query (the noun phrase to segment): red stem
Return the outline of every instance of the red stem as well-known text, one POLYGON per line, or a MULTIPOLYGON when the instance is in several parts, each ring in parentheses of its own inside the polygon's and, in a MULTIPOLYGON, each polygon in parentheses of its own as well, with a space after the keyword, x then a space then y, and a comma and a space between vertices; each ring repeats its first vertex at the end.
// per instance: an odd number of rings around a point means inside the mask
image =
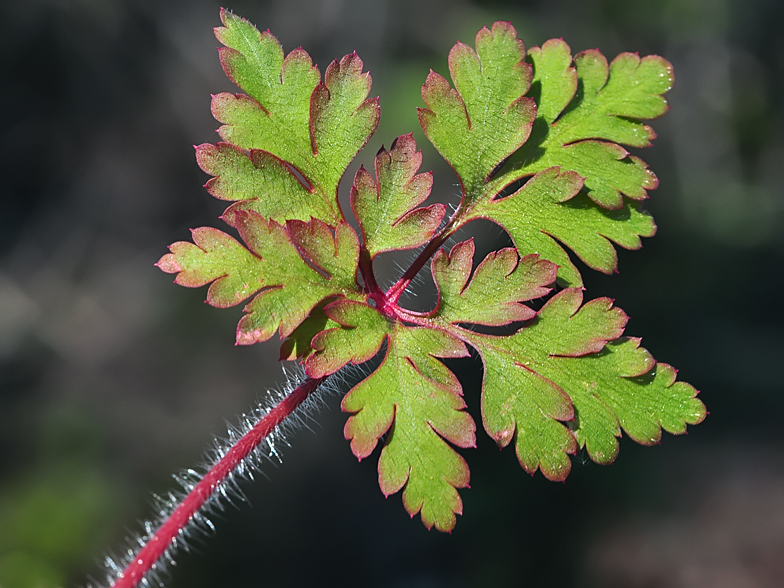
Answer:
POLYGON ((362 276, 367 291, 373 296, 377 297, 384 295, 377 283, 372 267, 372 260, 367 249, 363 245, 360 249, 359 260, 359 269, 362 276))
POLYGON ((462 209, 458 209, 444 228, 439 234, 429 242, 403 275, 386 293, 386 301, 388 305, 396 306, 398 300, 408 286, 428 261, 451 235, 459 228, 459 223, 458 219, 462 209))
POLYGON ((397 308, 397 302, 405 290, 418 273, 448 238, 458 230, 464 222, 463 218, 467 210, 465 192, 463 192, 460 205, 454 212, 447 223, 439 233, 439 234, 430 241, 399 280, 386 292, 385 299, 385 305, 393 308, 397 308))
POLYGON ((173 541, 210 498, 222 481, 248 457, 268 435, 300 406, 311 393, 315 391, 325 378, 307 378, 296 388, 273 408, 247 433, 211 468, 158 529, 154 535, 136 555, 133 560, 118 577, 111 588, 135 588, 163 555, 173 541))

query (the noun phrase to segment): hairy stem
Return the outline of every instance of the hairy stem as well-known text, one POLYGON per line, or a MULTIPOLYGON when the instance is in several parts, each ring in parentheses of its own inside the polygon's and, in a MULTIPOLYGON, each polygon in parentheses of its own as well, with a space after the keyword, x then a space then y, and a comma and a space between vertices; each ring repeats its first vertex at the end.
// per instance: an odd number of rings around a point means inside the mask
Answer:
POLYGON ((187 495, 117 578, 111 588, 136 588, 186 526, 210 499, 223 481, 248 458, 264 439, 272 433, 289 416, 322 384, 325 378, 307 378, 296 388, 275 406, 214 465, 187 495))
POLYGON ((418 273, 443 244, 462 224, 461 219, 463 215, 463 209, 461 205, 454 213, 447 224, 425 247, 402 276, 386 293, 386 300, 389 305, 396 305, 398 300, 403 293, 418 273))

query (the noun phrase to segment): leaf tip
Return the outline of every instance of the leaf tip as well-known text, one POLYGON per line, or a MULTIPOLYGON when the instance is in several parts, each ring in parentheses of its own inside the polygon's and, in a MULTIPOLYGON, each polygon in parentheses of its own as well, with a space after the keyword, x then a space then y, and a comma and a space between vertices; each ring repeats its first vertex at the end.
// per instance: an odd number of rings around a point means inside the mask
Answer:
POLYGON ((182 271, 182 268, 177 261, 176 256, 172 253, 168 253, 161 257, 159 261, 154 264, 157 267, 166 273, 170 274, 175 273, 182 271))

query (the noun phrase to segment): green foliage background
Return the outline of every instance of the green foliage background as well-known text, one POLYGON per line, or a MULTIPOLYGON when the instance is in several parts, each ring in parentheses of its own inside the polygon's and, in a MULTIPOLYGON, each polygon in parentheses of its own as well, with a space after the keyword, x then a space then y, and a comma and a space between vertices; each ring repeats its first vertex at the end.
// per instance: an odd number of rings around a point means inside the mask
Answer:
MULTIPOLYGON (((781 425, 784 312, 780 303, 784 262, 784 196, 779 175, 784 161, 784 43, 777 37, 784 11, 777 0, 625 0, 512 2, 455 0, 244 0, 226 6, 279 36, 287 52, 301 44, 320 66, 356 49, 374 78, 373 95, 381 95, 382 125, 358 162, 368 166, 380 145, 411 131, 424 152, 423 170, 434 169, 436 199, 455 201, 455 177, 425 140, 416 119, 421 86, 430 68, 445 75, 447 53, 456 39, 470 43, 480 26, 510 19, 529 47, 562 36, 575 51, 597 47, 610 58, 622 51, 661 54, 675 65, 670 114, 652 124, 659 135, 654 148, 640 153, 662 182, 646 204, 661 229, 639 252, 620 252, 620 277, 584 271, 588 297, 611 296, 632 318, 626 333, 641 337, 657 359, 679 367, 681 377, 699 388, 712 415, 686 438, 665 437, 661 446, 648 450, 626 440, 613 467, 576 463, 565 485, 525 476, 511 451, 499 453, 491 439, 480 437, 478 450, 466 451, 474 488, 463 493, 467 514, 451 536, 427 532, 379 494, 373 458, 357 464, 341 434, 345 417, 334 400, 317 418, 324 428, 298 434, 281 467, 246 488, 252 507, 230 510, 194 555, 182 557, 169 587, 342 586, 419 587, 462 586, 716 586, 721 577, 735 586, 777 586, 784 573, 784 438, 781 425)), ((0 40, 0 99, 6 116, 0 143, 3 186, 0 217, 0 588, 56 587, 81 583, 105 550, 119 547, 125 529, 149 514, 147 496, 171 488, 170 473, 197 462, 210 439, 279 377, 276 341, 244 349, 232 346, 237 314, 200 305, 204 292, 180 289, 152 266, 172 240, 189 238, 187 228, 213 224, 223 206, 198 187, 208 178, 197 168, 190 145, 217 140, 209 95, 234 89, 220 68, 211 27, 218 25, 218 4, 210 1, 35 0, 0 5, 4 32, 0 40)), ((479 362, 460 367, 470 408, 478 412, 479 362)), ((486 223, 472 233, 485 248, 502 245, 500 230, 486 223)), ((412 304, 431 305, 429 284, 412 304)))

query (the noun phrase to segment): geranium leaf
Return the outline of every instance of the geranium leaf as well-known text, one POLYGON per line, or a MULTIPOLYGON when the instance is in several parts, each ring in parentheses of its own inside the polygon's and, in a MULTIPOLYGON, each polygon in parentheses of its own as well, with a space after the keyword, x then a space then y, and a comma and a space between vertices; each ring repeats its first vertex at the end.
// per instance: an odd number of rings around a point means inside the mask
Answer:
POLYGON ((456 489, 468 486, 469 472, 466 463, 445 441, 461 447, 475 446, 475 424, 465 411, 460 384, 450 370, 435 358, 465 357, 469 354, 460 340, 440 329, 412 327, 391 323, 380 313, 366 304, 345 300, 338 300, 325 306, 325 314, 340 326, 320 332, 312 341, 313 351, 305 361, 308 375, 319 377, 333 373, 348 363, 361 363, 376 355, 386 342, 384 358, 377 369, 348 393, 342 403, 342 409, 353 414, 346 423, 345 434, 356 456, 361 459, 370 455, 382 435, 389 433, 379 461, 379 483, 385 496, 405 488, 402 499, 410 515, 420 512, 425 526, 449 531, 455 524, 455 514, 462 513, 462 504, 456 489))
POLYGON ((573 420, 574 412, 570 397, 556 384, 540 375, 523 360, 506 349, 513 342, 507 338, 492 341, 474 334, 474 343, 482 356, 485 373, 482 396, 482 412, 485 431, 503 448, 514 439, 519 462, 528 473, 533 474, 539 469, 545 477, 551 480, 560 481, 566 479, 571 467, 569 455, 576 452, 577 443, 572 433, 563 422, 573 420), (495 348, 491 343, 498 343, 501 349, 495 348))
MULTIPOLYGON (((656 134, 652 129, 640 121, 657 118, 665 113, 668 107, 663 95, 671 89, 673 81, 672 66, 660 56, 648 56, 641 58, 637 54, 625 53, 618 55, 609 66, 604 56, 597 50, 589 50, 578 54, 574 59, 579 83, 575 106, 566 110, 552 128, 550 138, 565 144, 587 139, 605 140, 634 147, 649 147, 656 134)), ((546 43, 542 51, 531 51, 530 56, 535 68, 538 57, 546 53, 548 48, 546 43)))
POLYGON ((465 332, 463 338, 477 348, 485 364, 482 404, 485 427, 501 446, 506 445, 515 437, 518 456, 524 468, 533 473, 539 466, 546 477, 557 480, 565 478, 569 471, 568 454, 585 445, 591 458, 600 463, 613 462, 618 450, 617 439, 623 430, 638 443, 651 444, 659 440, 662 428, 676 434, 684 432, 687 424, 697 424, 705 417, 705 408, 690 385, 675 381, 675 371, 665 364, 657 364, 635 339, 620 339, 627 319, 623 312, 613 307, 609 299, 596 299, 581 307, 583 293, 578 289, 566 289, 548 301, 531 323, 511 336, 501 337, 465 332))
POLYGON ((537 110, 531 97, 524 97, 531 84, 531 66, 524 62, 525 50, 523 42, 516 38, 516 30, 508 23, 496 22, 490 30, 484 28, 475 36, 476 51, 463 43, 456 44, 449 54, 449 67, 455 90, 441 75, 431 72, 421 92, 427 108, 419 110, 420 123, 428 138, 459 175, 464 191, 464 198, 469 201, 478 195, 484 183, 498 165, 526 142, 537 110))
POLYGON ((310 111, 311 117, 310 126, 314 156, 318 160, 322 178, 320 183, 328 189, 336 188, 346 169, 357 153, 367 142, 377 127, 380 115, 379 98, 367 99, 371 86, 371 78, 369 73, 362 73, 363 61, 354 53, 330 63, 325 73, 325 81, 317 86, 312 95, 310 111))
POLYGON ((667 61, 657 56, 640 57, 629 53, 620 54, 610 65, 598 50, 589 50, 575 56, 573 66, 568 45, 561 40, 550 40, 540 48, 530 49, 528 57, 534 69, 532 89, 539 97, 539 109, 534 133, 519 155, 523 165, 513 173, 518 177, 556 166, 579 173, 585 180, 584 190, 592 200, 604 208, 619 209, 624 205, 622 195, 638 201, 647 198, 647 190, 656 188, 658 182, 655 176, 639 158, 630 155, 621 145, 644 148, 656 136, 652 129, 640 121, 656 118, 666 112, 667 104, 663 96, 672 86, 672 67, 667 61))
POLYGON ((632 156, 620 145, 600 141, 586 140, 561 146, 557 152, 541 157, 534 164, 522 166, 518 171, 536 172, 557 165, 576 172, 585 179, 584 192, 602 208, 615 210, 624 208, 623 195, 635 200, 647 199, 647 191, 657 187, 658 181, 655 176, 639 158, 632 156))
MULTIPOLYGON (((237 212, 230 223, 237 229, 250 249, 266 260, 267 284, 268 288, 255 297, 245 308, 246 314, 238 325, 237 340, 238 344, 251 344, 269 339, 279 328, 283 338, 291 333, 308 315, 317 304, 328 297, 356 295, 357 285, 348 275, 355 276, 358 259, 355 233, 353 238, 335 239, 331 248, 336 258, 349 259, 353 256, 353 267, 344 268, 344 272, 335 276, 324 275, 306 264, 292 241, 290 234, 283 227, 272 221, 267 221, 253 212, 245 213, 237 212)), ((344 230, 338 229, 337 235, 354 231, 344 224, 344 230)))
POLYGON ((358 364, 363 363, 377 354, 381 347, 389 330, 389 323, 380 313, 366 304, 347 300, 338 300, 327 305, 324 310, 325 314, 335 327, 326 329, 315 336, 311 344, 313 351, 305 362, 307 373, 313 377, 322 377, 333 373, 349 363, 358 364))
POLYGON ((542 48, 534 47, 528 50, 527 61, 533 65, 533 78, 529 94, 535 99, 537 106, 537 119, 535 124, 540 127, 543 122, 551 125, 571 101, 578 87, 577 73, 572 64, 572 56, 569 46, 560 39, 552 39, 543 44, 542 48))
MULTIPOLYGON (((609 342, 601 353, 578 358, 569 368, 572 377, 570 382, 562 384, 574 403, 576 415, 575 434, 580 446, 585 446, 591 458, 598 463, 610 463, 616 458, 621 429, 637 442, 647 446, 659 442, 662 429, 673 434, 683 434, 686 430, 686 424, 699 424, 706 416, 705 406, 696 397, 697 392, 691 385, 676 380, 676 370, 664 363, 656 363, 647 351, 639 347, 640 339, 628 338, 609 342)), ((555 363, 565 364, 568 358, 558 358, 555 363)))
POLYGON ((450 53, 450 68, 455 89, 443 78, 432 72, 422 90, 427 109, 420 109, 420 121, 429 139, 459 174, 465 191, 459 221, 460 226, 476 218, 488 218, 505 226, 522 254, 536 253, 560 266, 559 283, 569 286, 582 286, 579 272, 557 241, 566 245, 591 267, 609 274, 617 269, 617 257, 611 241, 626 248, 640 248, 640 237, 653 235, 656 229, 651 218, 623 196, 640 201, 658 184, 655 176, 640 159, 630 155, 624 146, 647 146, 656 135, 643 121, 662 115, 667 107, 663 95, 672 85, 671 65, 658 56, 641 57, 622 53, 610 66, 598 51, 585 51, 573 59, 569 47, 562 40, 552 40, 526 54, 511 25, 496 22, 491 32, 484 28, 477 37, 477 52, 459 42, 450 53), (517 181, 551 169, 538 180, 551 179, 554 185, 524 187, 512 197, 503 198, 502 193, 517 181), (515 164, 512 170, 493 177, 513 153, 515 164))
POLYGON ((476 269, 469 282, 475 247, 472 239, 455 245, 448 256, 440 250, 433 258, 432 272, 440 294, 440 303, 436 311, 437 316, 454 323, 471 323, 489 326, 501 326, 517 321, 530 320, 536 315, 535 311, 521 302, 543 297, 551 290, 547 287, 556 279, 557 266, 533 254, 520 259, 515 249, 509 248, 490 253, 476 269))
POLYGON ((381 114, 378 99, 368 99, 372 81, 355 52, 331 63, 323 76, 301 48, 286 55, 275 36, 224 10, 216 34, 225 73, 245 94, 216 94, 211 105, 223 142, 196 146, 197 162, 212 177, 204 187, 215 197, 232 203, 222 217, 244 241, 212 228, 194 229, 192 243, 175 242, 157 264, 185 287, 209 286, 207 302, 224 308, 248 301, 237 331, 237 344, 250 344, 281 335, 280 359, 299 361, 307 378, 274 409, 277 420, 348 366, 370 363, 363 378, 343 397, 342 409, 350 414, 343 431, 358 459, 368 457, 382 441, 378 470, 380 487, 386 496, 401 491, 406 510, 432 528, 450 532, 463 508, 458 489, 469 486, 470 470, 456 448, 475 447, 476 425, 466 409, 459 381, 441 359, 468 357, 470 346, 480 355, 484 369, 480 406, 484 428, 500 447, 513 444, 524 471, 562 482, 569 474, 572 456, 583 446, 596 463, 613 462, 623 432, 642 445, 656 443, 664 430, 678 435, 707 414, 692 385, 677 381, 674 368, 656 362, 637 339, 623 336, 628 316, 605 297, 583 303, 582 280, 571 253, 591 268, 610 274, 617 269, 616 246, 635 250, 657 227, 639 205, 658 179, 628 148, 648 147, 656 134, 645 122, 666 112, 665 94, 672 85, 672 67, 661 57, 622 53, 610 64, 596 49, 573 55, 565 41, 552 40, 527 52, 510 23, 498 22, 476 34, 474 49, 458 41, 449 54, 450 81, 431 71, 423 87, 419 121, 427 137, 458 175, 462 198, 447 220, 445 204, 424 205, 433 186, 432 173, 420 173, 422 158, 411 133, 377 152, 372 170, 358 169, 349 198, 360 232, 351 227, 338 199, 338 186, 349 164, 375 131, 381 114), (475 241, 457 242, 448 254, 441 248, 472 220, 488 220, 505 229, 515 245, 489 253, 474 267, 475 241), (414 311, 401 306, 400 298, 430 259, 439 301, 430 311, 414 311), (382 253, 423 248, 394 284, 385 290, 374 271, 374 259, 382 253))
POLYGON ((589 267, 610 274, 617 269, 617 255, 612 242, 630 250, 641 247, 640 236, 652 236, 656 229, 653 219, 635 203, 627 203, 621 210, 608 210, 600 207, 579 191, 584 183, 577 173, 557 168, 550 168, 537 174, 514 194, 497 200, 484 200, 476 204, 465 219, 487 218, 503 226, 521 252, 534 253, 559 265, 558 277, 560 283, 570 286, 582 286, 581 275, 559 243, 571 248, 589 267))
POLYGON ((446 532, 454 527, 456 514, 462 514, 462 503, 456 488, 467 487, 469 480, 469 472, 466 462, 446 442, 462 447, 475 446, 475 426, 471 417, 466 413, 460 385, 456 378, 437 358, 464 357, 468 353, 462 342, 442 330, 404 326, 399 324, 389 328, 387 335, 387 349, 381 365, 347 394, 342 404, 344 410, 353 414, 346 423, 345 434, 355 455, 361 459, 370 455, 382 435, 388 434, 379 462, 379 481, 383 494, 389 495, 403 489, 403 503, 412 516, 419 512, 425 525, 446 532))
MULTIPOLYGON (((278 329, 283 337, 289 335, 310 313, 320 301, 337 296, 358 296, 358 287, 354 278, 358 261, 358 244, 356 235, 346 223, 338 225, 329 250, 334 258, 340 260, 340 270, 333 275, 319 272, 306 262, 286 228, 253 212, 238 210, 224 216, 228 223, 238 230, 248 249, 221 231, 205 228, 194 231, 194 244, 181 242, 172 245, 171 252, 157 263, 165 272, 178 273, 177 283, 191 287, 197 287, 215 280, 208 293, 208 303, 221 307, 234 305, 262 290, 245 308, 246 314, 238 325, 237 344, 248 344, 268 340, 278 329)), ((338 265, 325 263, 326 268, 335 269, 338 265)), ((319 233, 322 223, 313 231, 319 233)), ((325 253, 320 260, 329 259, 325 253)))
MULTIPOLYGON (((226 46, 221 49, 221 61, 227 74, 247 95, 220 94, 213 97, 212 109, 215 117, 224 124, 218 131, 224 141, 245 150, 261 150, 273 155, 301 174, 307 183, 306 192, 316 193, 321 202, 310 210, 312 216, 334 225, 342 218, 337 202, 337 186, 348 165, 376 129, 380 113, 378 99, 367 99, 371 84, 370 75, 362 72, 362 62, 355 53, 328 65, 324 82, 320 82, 320 74, 305 51, 297 49, 285 56, 279 42, 267 31, 261 33, 247 21, 222 10, 221 17, 225 26, 216 29, 216 37, 226 46)), ((300 194, 301 198, 293 200, 291 211, 277 209, 272 211, 279 220, 304 219, 302 198, 312 203, 314 197, 300 194)), ((223 176, 226 170, 213 169, 223 176)))
POLYGON ((249 251, 228 234, 213 228, 203 227, 192 231, 193 243, 185 242, 176 242, 169 247, 171 253, 164 255, 156 265, 166 273, 177 273, 175 283, 187 287, 200 287, 211 283, 207 296, 207 303, 219 308, 226 308, 238 304, 252 295, 264 286, 264 271, 262 260, 249 251))
POLYGON ((238 202, 231 209, 253 210, 264 217, 282 223, 291 219, 308 220, 312 217, 331 219, 333 211, 321 194, 301 182, 288 165, 277 157, 265 151, 253 150, 248 153, 227 143, 203 144, 196 148, 197 161, 202 170, 214 176, 204 185, 209 193, 219 199, 238 202))
POLYGON ((363 166, 357 172, 351 192, 351 206, 360 224, 365 246, 371 258, 384 251, 413 249, 427 242, 438 228, 445 213, 445 205, 436 203, 428 207, 416 208, 426 200, 432 186, 432 173, 417 174, 422 161, 421 152, 416 151, 416 145, 412 135, 403 135, 394 141, 389 151, 382 147, 375 159, 375 180, 363 166))
POLYGON ((359 242, 356 232, 345 222, 339 223, 333 232, 327 224, 317 218, 308 223, 296 220, 292 220, 287 223, 287 229, 294 242, 300 249, 304 257, 318 269, 329 276, 333 284, 347 291, 356 288, 356 275, 359 253, 359 242))

